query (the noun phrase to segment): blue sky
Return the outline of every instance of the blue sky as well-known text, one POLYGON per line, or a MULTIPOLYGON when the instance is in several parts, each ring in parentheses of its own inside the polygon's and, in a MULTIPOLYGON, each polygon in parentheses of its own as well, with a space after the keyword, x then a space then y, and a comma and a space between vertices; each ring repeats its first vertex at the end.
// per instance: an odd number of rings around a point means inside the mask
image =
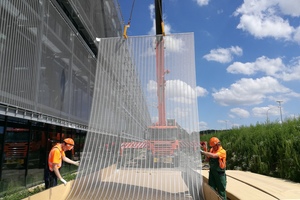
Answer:
MULTIPOLYGON (((299 87, 300 77, 300 0, 162 0, 166 34, 193 32, 195 41, 195 57, 198 94, 199 124, 200 130, 215 129, 226 129, 260 123, 266 123, 267 119, 273 122, 280 122, 282 116, 283 120, 300 116, 300 91, 299 87), (278 101, 281 101, 281 115, 278 101)), ((148 35, 155 35, 154 23, 152 12, 154 0, 136 0, 119 1, 125 25, 129 21, 133 1, 134 7, 132 12, 131 25, 127 32, 127 36, 148 35)))

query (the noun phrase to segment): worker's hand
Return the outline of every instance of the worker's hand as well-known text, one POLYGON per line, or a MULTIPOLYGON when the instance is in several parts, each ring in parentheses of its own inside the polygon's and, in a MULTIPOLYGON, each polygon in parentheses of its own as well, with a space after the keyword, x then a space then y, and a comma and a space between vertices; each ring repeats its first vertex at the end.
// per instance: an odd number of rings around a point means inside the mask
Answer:
POLYGON ((75 161, 74 165, 79 166, 80 165, 80 161, 75 161))
POLYGON ((65 186, 67 183, 67 181, 62 178, 60 180, 65 186))
POLYGON ((201 148, 200 151, 200 153, 204 154, 204 152, 201 148))

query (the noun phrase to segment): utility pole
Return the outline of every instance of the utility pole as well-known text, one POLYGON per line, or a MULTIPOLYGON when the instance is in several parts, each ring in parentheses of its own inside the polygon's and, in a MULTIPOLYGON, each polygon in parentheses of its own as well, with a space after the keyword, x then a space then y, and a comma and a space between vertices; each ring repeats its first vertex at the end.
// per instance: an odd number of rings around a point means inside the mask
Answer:
POLYGON ((281 125, 283 121, 282 120, 282 116, 281 103, 284 101, 280 100, 275 101, 279 104, 280 113, 281 125))

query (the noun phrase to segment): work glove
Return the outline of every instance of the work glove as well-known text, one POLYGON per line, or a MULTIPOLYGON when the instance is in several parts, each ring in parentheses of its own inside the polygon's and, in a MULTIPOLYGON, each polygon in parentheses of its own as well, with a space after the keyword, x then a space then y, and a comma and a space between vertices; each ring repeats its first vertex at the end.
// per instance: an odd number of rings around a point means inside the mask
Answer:
POLYGON ((62 178, 60 180, 65 186, 67 183, 67 181, 62 178))
POLYGON ((78 166, 80 165, 80 161, 75 161, 75 165, 78 166))
POLYGON ((205 152, 201 149, 200 148, 200 153, 204 154, 203 153, 205 152))

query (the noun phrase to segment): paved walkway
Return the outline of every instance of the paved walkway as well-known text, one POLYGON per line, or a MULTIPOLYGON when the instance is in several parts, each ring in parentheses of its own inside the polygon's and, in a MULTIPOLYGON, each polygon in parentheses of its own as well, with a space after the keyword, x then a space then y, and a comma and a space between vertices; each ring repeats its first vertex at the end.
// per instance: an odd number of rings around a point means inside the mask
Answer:
MULTIPOLYGON (((241 171, 231 170, 226 170, 227 178, 227 197, 233 200, 239 199, 242 200, 300 200, 300 183, 296 183, 281 179, 269 177, 254 173, 241 171)), ((208 170, 202 170, 202 174, 204 178, 204 181, 207 181, 208 175, 208 170)))
MULTIPOLYGON (((187 187, 182 179, 180 172, 175 170, 160 169, 154 170, 146 170, 142 169, 138 170, 116 170, 112 167, 102 170, 101 174, 94 174, 92 175, 102 177, 96 182, 87 186, 84 182, 80 182, 80 190, 84 191, 84 199, 82 196, 77 198, 76 194, 69 199, 74 200, 81 199, 96 200, 112 200, 116 199, 129 200, 133 199, 138 200, 192 200, 187 187)), ((229 200, 300 200, 300 183, 294 183, 286 180, 269 177, 249 172, 231 170, 227 170, 227 196, 229 200)), ((65 200, 71 190, 73 182, 69 182, 66 186, 60 185, 25 199, 27 200, 65 200)), ((201 170, 204 179, 203 188, 205 200, 221 200, 207 184, 208 174, 208 170, 201 170)))

